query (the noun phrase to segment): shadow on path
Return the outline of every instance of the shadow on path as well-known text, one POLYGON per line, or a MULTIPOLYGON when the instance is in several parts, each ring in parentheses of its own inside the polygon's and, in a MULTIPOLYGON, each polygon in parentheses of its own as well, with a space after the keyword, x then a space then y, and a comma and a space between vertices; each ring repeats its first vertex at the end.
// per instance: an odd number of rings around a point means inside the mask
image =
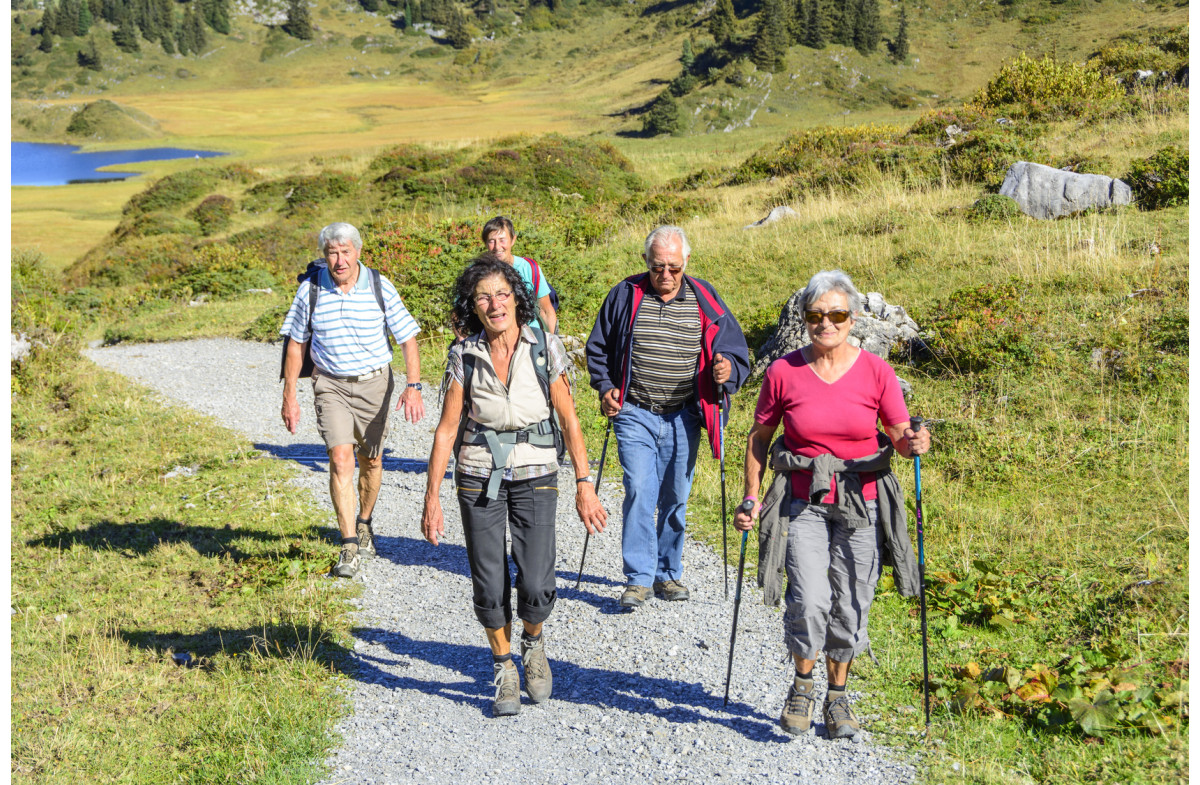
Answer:
MULTIPOLYGON (((747 704, 734 702, 723 708, 721 696, 709 694, 700 684, 580 666, 568 661, 551 658, 554 680, 554 699, 641 714, 661 716, 671 722, 690 724, 705 722, 728 727, 754 741, 786 743, 791 739, 778 731, 773 717, 768 717, 747 704), (725 716, 710 716, 701 709, 725 716)), ((396 659, 389 659, 361 652, 355 652, 354 676, 358 679, 397 690, 408 689, 442 697, 489 714, 493 693, 491 657, 487 647, 418 640, 397 632, 374 628, 356 628, 353 632, 357 639, 386 648, 396 659), (413 660, 420 660, 461 674, 466 680, 430 681, 388 672, 385 668, 408 668, 413 660)))

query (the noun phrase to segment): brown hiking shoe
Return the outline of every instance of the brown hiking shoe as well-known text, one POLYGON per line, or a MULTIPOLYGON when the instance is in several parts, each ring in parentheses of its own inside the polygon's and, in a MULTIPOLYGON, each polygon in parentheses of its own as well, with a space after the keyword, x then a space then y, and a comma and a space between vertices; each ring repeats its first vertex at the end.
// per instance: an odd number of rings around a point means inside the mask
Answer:
POLYGON ((683 584, 676 580, 657 581, 653 585, 654 593, 658 596, 667 601, 687 601, 690 597, 690 592, 683 584))
POLYGON ((619 605, 624 608, 632 608, 641 607, 652 595, 652 591, 650 587, 629 584, 624 590, 619 600, 619 605))
POLYGON ((364 558, 374 557, 376 553, 373 537, 373 529, 371 523, 371 519, 366 519, 356 518, 356 532, 359 542, 359 555, 364 558))
POLYGON ((344 546, 341 550, 338 562, 331 570, 330 574, 335 577, 352 578, 357 574, 360 564, 359 548, 351 543, 344 546))
POLYGON ((549 699, 552 689, 552 676, 548 660, 545 653, 544 637, 540 636, 534 641, 522 636, 521 645, 521 658, 524 671, 526 692, 533 703, 540 703, 549 699))
POLYGON ((805 679, 795 676, 786 698, 779 722, 782 729, 792 735, 800 735, 808 732, 811 728, 816 702, 813 696, 814 684, 812 679, 805 679))
POLYGON ((858 720, 852 710, 849 697, 844 690, 835 691, 831 690, 827 692, 823 712, 827 735, 831 739, 850 738, 856 740, 860 738, 861 727, 858 720))
POLYGON ((515 665, 510 661, 506 663, 494 663, 494 684, 496 689, 493 707, 493 716, 496 717, 517 715, 520 709, 520 677, 515 665))

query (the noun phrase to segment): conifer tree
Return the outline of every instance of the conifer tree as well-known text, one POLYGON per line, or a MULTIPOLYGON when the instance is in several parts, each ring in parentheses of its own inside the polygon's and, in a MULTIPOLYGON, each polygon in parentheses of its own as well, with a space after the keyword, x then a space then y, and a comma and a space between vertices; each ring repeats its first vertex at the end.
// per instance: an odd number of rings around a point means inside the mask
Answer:
POLYGON ((62 38, 74 38, 78 19, 79 7, 78 0, 64 0, 59 6, 55 18, 56 25, 54 33, 62 38))
POLYGON ((909 47, 907 25, 906 4, 901 3, 899 14, 899 18, 897 35, 895 41, 890 44, 889 47, 892 60, 897 63, 902 63, 907 60, 909 53, 909 47))
POLYGON ((94 21, 88 1, 84 0, 80 3, 78 14, 76 19, 75 34, 81 37, 87 35, 94 21))
POLYGON ((765 0, 760 16, 751 53, 751 59, 760 70, 775 72, 782 70, 788 42, 787 26, 784 19, 783 0, 765 0))
POLYGON ((189 48, 193 54, 201 54, 207 46, 207 35, 204 24, 200 16, 195 10, 191 3, 185 8, 183 26, 186 30, 186 35, 188 39, 189 48))
POLYGON ((718 1, 708 20, 708 29, 719 48, 727 49, 736 32, 736 14, 731 0, 718 0, 718 1))
POLYGON ((132 22, 130 15, 127 11, 121 18, 117 28, 112 35, 114 44, 121 50, 127 53, 132 53, 140 51, 137 31, 132 22))
POLYGON ((881 39, 881 33, 878 0, 861 0, 857 10, 853 44, 856 49, 864 55, 869 55, 877 49, 881 39))
POLYGON ((690 70, 695 61, 695 57, 692 45, 691 40, 685 38, 683 42, 680 60, 682 66, 685 71, 690 70))
POLYGON ((804 0, 795 0, 790 19, 790 28, 791 42, 795 44, 804 44, 806 40, 806 31, 807 21, 806 10, 804 0))
POLYGON ((199 9, 204 21, 214 31, 223 34, 230 33, 229 0, 203 0, 199 9))
POLYGON ((313 33, 307 0, 289 0, 286 22, 283 26, 283 30, 290 35, 301 40, 309 40, 313 38, 313 33))
POLYGON ((678 105, 669 90, 665 90, 657 99, 643 121, 643 133, 652 136, 664 134, 673 134, 679 129, 680 121, 678 105))
POLYGON ((160 39, 160 45, 166 55, 174 55, 176 52, 176 48, 174 42, 174 31, 164 32, 160 39))
POLYGON ((43 23, 41 33, 41 37, 38 48, 41 52, 48 53, 52 51, 54 43, 52 29, 43 23))
POLYGON ((827 43, 825 28, 826 18, 822 4, 819 0, 807 0, 806 45, 817 50, 825 47, 827 43))
POLYGON ((81 67, 96 71, 102 71, 102 59, 94 36, 92 36, 87 46, 81 47, 77 54, 77 64, 81 67))
POLYGON ((837 0, 835 7, 834 33, 831 39, 833 43, 850 46, 854 45, 854 37, 856 26, 856 8, 859 0, 837 0))
POLYGON ((464 49, 471 45, 472 41, 472 37, 466 28, 465 20, 462 12, 457 9, 452 7, 449 13, 449 20, 447 26, 447 37, 451 44, 456 49, 464 49))

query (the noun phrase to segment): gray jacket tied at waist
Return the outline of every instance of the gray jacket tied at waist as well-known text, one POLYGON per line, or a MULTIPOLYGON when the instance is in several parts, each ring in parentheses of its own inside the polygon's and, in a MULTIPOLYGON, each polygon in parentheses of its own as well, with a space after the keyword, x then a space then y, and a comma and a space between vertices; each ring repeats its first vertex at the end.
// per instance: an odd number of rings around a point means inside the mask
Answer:
POLYGON ((834 520, 841 521, 853 529, 870 525, 859 472, 876 472, 877 518, 883 533, 883 563, 892 566, 895 586, 902 596, 919 595, 919 572, 908 534, 903 497, 898 480, 889 468, 894 447, 886 435, 878 433, 880 449, 870 456, 852 460, 841 460, 828 453, 811 458, 795 454, 784 447, 782 435, 776 439, 769 450, 771 467, 776 475, 762 503, 759 525, 758 585, 763 589, 764 604, 779 605, 784 581, 788 522, 792 499, 790 477, 793 471, 811 471, 813 475, 809 503, 818 504, 829 491, 831 479, 836 477, 837 503, 823 505, 830 509, 834 520))

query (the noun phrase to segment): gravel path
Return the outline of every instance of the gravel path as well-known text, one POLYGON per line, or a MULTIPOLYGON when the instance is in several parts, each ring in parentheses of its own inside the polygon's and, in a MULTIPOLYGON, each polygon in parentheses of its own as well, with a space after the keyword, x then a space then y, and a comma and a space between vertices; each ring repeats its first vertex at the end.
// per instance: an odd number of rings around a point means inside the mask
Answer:
MULTIPOLYGON (((784 659, 781 612, 762 605, 760 592, 749 581, 744 589, 729 706, 722 706, 733 602, 724 600, 721 561, 709 548, 689 540, 683 553, 691 602, 652 601, 634 613, 621 613, 616 604, 622 581, 620 550, 620 485, 606 483, 600 495, 610 515, 610 530, 591 539, 581 589, 572 588, 585 533, 573 510, 573 492, 560 495, 558 525, 558 602, 544 629, 555 682, 552 700, 536 707, 525 700, 518 717, 491 718, 492 668, 485 640, 472 611, 466 554, 451 481, 442 484, 447 536, 437 549, 420 538, 419 525, 427 459, 438 414, 432 406, 425 420, 414 426, 394 415, 385 448, 385 474, 375 517, 378 554, 359 573, 364 589, 356 614, 351 714, 337 726, 346 742, 329 757, 329 783, 442 783, 520 777, 536 783, 640 782, 739 782, 748 778, 815 778, 824 783, 902 783, 916 779, 912 761, 870 742, 829 741, 822 732, 792 739, 775 725, 792 671, 784 659)), ((86 354, 99 365, 125 375, 246 435, 259 449, 298 463, 298 479, 331 514, 324 451, 315 428, 310 385, 301 383, 302 428, 293 437, 279 420, 278 346, 218 339, 94 349, 86 354)), ((573 476, 566 468, 559 487, 569 492, 573 476)))

